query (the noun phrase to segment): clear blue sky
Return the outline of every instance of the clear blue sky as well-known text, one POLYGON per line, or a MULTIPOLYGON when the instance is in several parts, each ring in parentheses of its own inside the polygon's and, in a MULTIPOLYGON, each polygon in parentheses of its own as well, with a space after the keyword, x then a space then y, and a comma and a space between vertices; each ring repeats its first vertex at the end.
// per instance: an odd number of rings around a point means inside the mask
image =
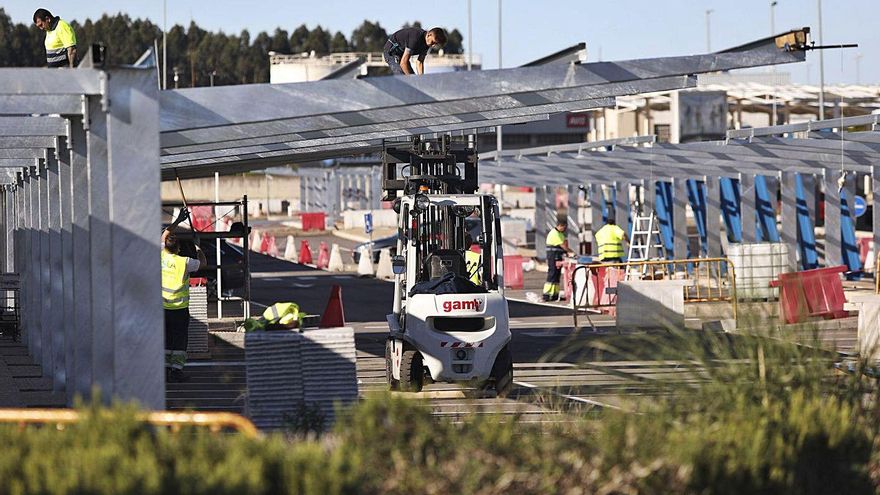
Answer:
MULTIPOLYGON (((706 49, 705 11, 711 8, 711 45, 714 51, 769 35, 770 29, 770 0, 503 0, 503 62, 505 67, 516 66, 581 41, 587 42, 590 60, 609 60, 700 53, 706 49)), ((420 20, 423 25, 456 27, 467 37, 467 0, 407 2, 402 1, 324 0, 318 1, 168 0, 168 24, 188 24, 192 18, 204 28, 232 33, 247 29, 253 34, 280 26, 290 31, 304 22, 311 27, 317 24, 349 35, 364 19, 377 20, 390 32, 407 21, 420 20)), ((824 40, 825 44, 849 42, 860 43, 859 49, 826 51, 825 76, 828 83, 856 82, 856 54, 861 52, 860 82, 880 84, 880 0, 823 0, 824 40)), ((92 0, 85 2, 46 0, 38 5, 31 1, 5 0, 2 5, 15 22, 30 22, 35 7, 44 7, 65 18, 81 20, 124 11, 134 18, 145 17, 162 24, 162 0, 92 0)), ((474 53, 482 54, 485 68, 497 68, 497 0, 473 0, 474 53)), ((816 35, 818 20, 816 0, 779 0, 775 10, 777 32, 793 27, 812 26, 816 35)), ((818 83, 818 53, 811 52, 807 63, 780 69, 791 72, 794 82, 818 83)))

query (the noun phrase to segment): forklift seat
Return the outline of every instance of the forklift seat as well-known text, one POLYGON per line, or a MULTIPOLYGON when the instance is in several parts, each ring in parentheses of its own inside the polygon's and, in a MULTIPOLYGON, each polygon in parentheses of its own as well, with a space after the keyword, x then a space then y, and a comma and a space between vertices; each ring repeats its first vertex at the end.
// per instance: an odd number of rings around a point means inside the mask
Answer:
POLYGON ((426 275, 425 280, 431 280, 439 278, 448 273, 453 273, 459 276, 467 277, 467 271, 464 258, 460 251, 451 249, 441 249, 432 253, 425 261, 423 265, 423 272, 426 275))

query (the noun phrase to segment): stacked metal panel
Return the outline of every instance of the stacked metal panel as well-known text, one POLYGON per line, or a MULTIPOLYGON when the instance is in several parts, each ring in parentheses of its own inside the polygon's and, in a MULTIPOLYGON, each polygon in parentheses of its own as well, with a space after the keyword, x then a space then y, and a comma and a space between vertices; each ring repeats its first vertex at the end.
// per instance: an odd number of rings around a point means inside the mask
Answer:
POLYGON ((247 405, 247 414, 260 429, 280 429, 297 420, 296 415, 319 411, 328 427, 335 418, 335 406, 351 403, 357 399, 358 392, 355 363, 356 358, 353 328, 344 328, 309 330, 304 332, 280 330, 248 333, 245 337, 245 355, 248 392, 247 405))
POLYGON ((203 286, 190 287, 190 298, 189 309, 190 319, 188 331, 188 341, 187 352, 193 354, 208 353, 208 305, 207 288, 203 286))

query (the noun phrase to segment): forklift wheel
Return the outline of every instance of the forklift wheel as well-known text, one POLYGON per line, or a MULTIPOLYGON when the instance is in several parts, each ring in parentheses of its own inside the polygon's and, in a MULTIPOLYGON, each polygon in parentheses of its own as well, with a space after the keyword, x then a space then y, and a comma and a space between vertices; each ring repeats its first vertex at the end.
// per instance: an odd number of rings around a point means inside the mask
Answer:
POLYGON ((513 361, 509 346, 505 346, 498 354, 491 370, 490 381, 494 382, 494 387, 498 397, 506 397, 511 391, 513 383, 513 361))
POLYGON ((402 390, 412 392, 420 392, 423 386, 424 368, 421 354, 417 351, 412 349, 407 349, 402 352, 400 371, 400 386, 402 390))
POLYGON ((391 345, 391 341, 390 339, 386 341, 385 352, 385 362, 386 380, 391 390, 397 390, 399 387, 399 381, 393 378, 392 368, 391 345))

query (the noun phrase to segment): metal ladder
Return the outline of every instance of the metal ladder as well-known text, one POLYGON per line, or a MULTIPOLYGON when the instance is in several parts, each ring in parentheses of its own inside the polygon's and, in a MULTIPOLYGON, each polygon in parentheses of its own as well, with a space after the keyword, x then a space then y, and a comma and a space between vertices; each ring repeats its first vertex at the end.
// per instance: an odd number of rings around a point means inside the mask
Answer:
MULTIPOLYGON (((653 259, 661 259, 665 258, 665 253, 660 232, 658 223, 655 212, 652 210, 650 215, 641 215, 639 211, 634 212, 627 261, 632 262, 647 261, 651 259, 652 249, 656 250, 656 257, 653 259)), ((630 280, 636 273, 640 276, 647 272, 647 266, 643 265, 641 269, 637 268, 633 268, 627 269, 625 280, 630 280)))

